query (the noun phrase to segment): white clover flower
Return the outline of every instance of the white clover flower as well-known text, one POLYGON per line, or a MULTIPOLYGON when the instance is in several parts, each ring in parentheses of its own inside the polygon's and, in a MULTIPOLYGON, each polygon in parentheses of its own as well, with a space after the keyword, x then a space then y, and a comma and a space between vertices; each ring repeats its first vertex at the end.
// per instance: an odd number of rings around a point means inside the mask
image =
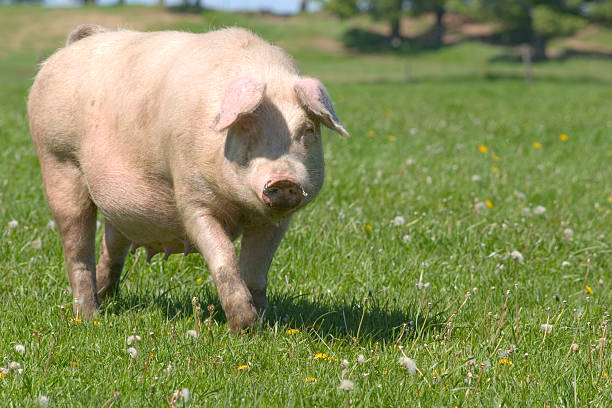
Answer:
POLYGON ((130 345, 134 343, 140 342, 142 340, 140 336, 138 335, 130 335, 127 339, 127 344, 130 345))
POLYGON ((339 387, 340 389, 348 392, 353 390, 354 388, 354 384, 352 381, 348 380, 345 379, 344 381, 343 379, 339 387))
POLYGON ((515 260, 520 263, 523 263, 524 259, 524 258, 520 251, 514 250, 511 253, 511 257, 515 260))
POLYGON ((405 220, 403 216, 399 216, 398 214, 392 221, 392 225, 395 226, 401 226, 405 224, 405 220))
POLYGON ((25 346, 20 344, 17 344, 15 347, 15 349, 18 353, 23 354, 25 353, 25 346))
POLYGON ((545 213, 546 212, 546 208, 540 205, 539 205, 534 208, 533 213, 536 215, 541 215, 545 213))
POLYGON ((9 369, 15 371, 19 370, 21 367, 20 363, 13 361, 9 363, 9 369))
POLYGON ((0 367, 0 374, 4 375, 5 376, 9 374, 9 368, 5 367, 0 367))
POLYGON ((363 354, 359 354, 357 358, 357 362, 361 364, 364 364, 366 361, 366 359, 364 355, 363 354))
POLYGON ((49 399, 48 397, 44 395, 39 395, 41 396, 38 396, 36 400, 35 400, 37 405, 42 408, 47 408, 49 405, 49 399))
POLYGON ((407 370, 409 374, 413 374, 416 372, 417 366, 415 361, 410 358, 403 356, 399 358, 398 362, 401 368, 405 369, 407 370))
POLYGON ((35 240, 31 242, 31 246, 35 249, 41 249, 42 247, 42 241, 40 237, 35 240))
POLYGON ((56 228, 56 224, 54 220, 49 220, 47 224, 46 223, 46 227, 50 229, 54 229, 56 228))
POLYGON ((565 228, 563 232, 564 234, 567 239, 571 239, 573 237, 574 233, 574 231, 570 228, 565 228))
POLYGON ((561 265, 561 266, 565 268, 565 267, 569 267, 571 265, 569 261, 563 261, 561 265))
POLYGON ((411 241, 411 239, 410 235, 407 235, 407 234, 402 237, 402 242, 406 244, 411 241))
POLYGON ((14 220, 9 221, 7 225, 8 227, 8 229, 13 229, 17 228, 19 224, 18 221, 13 219, 14 220))
POLYGON ((473 174, 475 175, 472 175, 471 180, 474 182, 480 182, 481 180, 481 176, 477 174, 473 174))
POLYGON ((138 352, 135 348, 131 347, 130 347, 125 351, 131 356, 129 357, 135 358, 137 356, 138 352))
POLYGON ((194 331, 193 329, 191 330, 187 330, 186 334, 187 336, 196 339, 194 338, 198 338, 198 334, 195 329, 194 331))
POLYGON ((547 334, 548 334, 552 333, 553 329, 553 326, 550 324, 545 323, 540 326, 541 330, 542 330, 547 334))

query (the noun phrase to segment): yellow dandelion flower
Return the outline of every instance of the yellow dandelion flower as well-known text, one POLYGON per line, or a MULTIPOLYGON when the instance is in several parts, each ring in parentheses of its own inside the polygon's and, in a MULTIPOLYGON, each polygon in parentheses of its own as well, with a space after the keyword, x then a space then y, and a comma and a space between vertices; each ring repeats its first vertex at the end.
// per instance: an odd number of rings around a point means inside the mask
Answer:
POLYGON ((593 292, 592 288, 588 285, 587 286, 586 284, 585 289, 589 294, 593 294, 593 292))
POLYGON ((482 153, 486 153, 488 152, 488 148, 484 145, 482 145, 482 144, 478 146, 478 150, 482 153))
POLYGON ((493 208, 494 206, 494 204, 489 200, 485 200, 485 205, 489 208, 493 208))
POLYGON ((201 283, 202 279, 198 277, 196 280, 196 283, 201 283))
POLYGON ((74 318, 70 320, 77 323, 79 323, 81 322, 81 319, 78 318, 74 318))
POLYGON ((306 377, 304 380, 304 382, 308 383, 312 383, 316 381, 317 380, 313 377, 306 377))
POLYGON ((286 334, 295 334, 300 332, 300 330, 298 329, 288 329, 286 332, 286 334))
POLYGON ((568 138, 567 134, 564 134, 564 133, 559 136, 559 137, 561 141, 567 141, 568 139, 568 138))
POLYGON ((94 320, 93 323, 95 325, 99 325, 102 323, 100 321, 94 320))
POLYGON ((499 162, 500 161, 500 157, 496 155, 495 156, 494 154, 493 159, 495 162, 499 162))
POLYGON ((492 172, 497 174, 498 172, 499 174, 500 169, 497 167, 492 167, 491 170, 492 172))
POLYGON ((72 361, 72 366, 77 367, 78 365, 79 364, 75 361, 72 361))
POLYGON ((372 225, 368 224, 367 224, 362 228, 366 231, 371 232, 373 228, 372 225))
POLYGON ((375 133, 373 130, 369 130, 367 133, 367 134, 369 137, 373 137, 375 133))
POLYGON ((396 140, 396 136, 394 135, 389 135, 389 141, 394 142, 396 140))
POLYGON ((609 196, 607 199, 608 202, 611 203, 612 203, 612 196, 609 196))
POLYGON ((314 359, 329 359, 329 357, 324 353, 316 353, 313 358, 314 359))
POLYGON ((392 110, 388 108, 386 108, 385 111, 385 117, 387 117, 387 118, 391 116, 392 112, 392 110))
POLYGON ((241 365, 239 366, 235 369, 239 370, 239 371, 248 369, 248 365, 241 365))
POLYGON ((509 365, 509 366, 513 365, 513 362, 511 360, 504 358, 499 360, 499 365, 509 365))
POLYGON ((612 157, 612 150, 608 150, 606 153, 606 154, 608 157, 612 157))
POLYGON ((533 148, 538 149, 542 148, 542 144, 539 142, 537 141, 533 143, 533 148))
POLYGON ((0 379, 4 377, 4 374, 0 372, 0 379))

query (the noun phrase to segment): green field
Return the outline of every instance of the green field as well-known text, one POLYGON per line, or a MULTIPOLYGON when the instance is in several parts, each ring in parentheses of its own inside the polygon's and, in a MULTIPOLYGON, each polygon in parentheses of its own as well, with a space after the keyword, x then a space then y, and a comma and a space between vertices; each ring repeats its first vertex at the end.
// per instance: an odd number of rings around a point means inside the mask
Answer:
MULTIPOLYGON (((533 84, 525 85, 520 63, 505 57, 507 50, 470 41, 436 50, 411 50, 401 53, 359 54, 341 45, 344 30, 365 21, 337 22, 325 16, 302 16, 289 19, 215 13, 200 16, 173 14, 171 20, 141 19, 140 8, 117 9, 52 10, 24 7, 1 7, 0 16, 0 98, 0 338, 0 388, 0 406, 35 406, 44 395, 52 406, 180 406, 185 401, 172 399, 175 390, 189 389, 189 406, 398 406, 612 407, 612 337, 608 326, 612 292, 612 59, 584 56, 535 64, 533 84), (38 61, 61 45, 69 29, 61 27, 62 18, 79 21, 83 22, 110 21, 120 15, 140 28, 176 28, 199 31, 236 23, 248 27, 293 52, 304 73, 322 78, 335 101, 337 113, 353 136, 345 139, 325 133, 326 183, 316 202, 298 213, 271 266, 267 315, 247 335, 231 336, 205 263, 198 255, 157 257, 148 265, 143 254, 129 255, 119 296, 106 302, 95 321, 75 321, 60 242, 43 195, 39 166, 28 132, 25 102, 38 61), (196 295, 208 320, 196 339, 186 331, 199 329, 191 305, 196 295), (412 374, 398 363, 403 356, 413 359, 419 369, 412 374), (354 382, 352 392, 338 388, 344 379, 354 382), (138 334, 142 340, 128 346, 128 335, 138 334), (134 358, 126 351, 129 346, 138 350, 134 358)), ((604 30, 595 38, 608 38, 604 30)))

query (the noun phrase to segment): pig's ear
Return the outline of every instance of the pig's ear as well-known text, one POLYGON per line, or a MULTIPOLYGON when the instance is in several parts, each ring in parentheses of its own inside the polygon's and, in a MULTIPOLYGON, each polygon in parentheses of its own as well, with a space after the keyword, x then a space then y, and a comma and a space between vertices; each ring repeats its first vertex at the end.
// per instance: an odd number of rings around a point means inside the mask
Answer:
POLYGON ((350 136, 337 116, 329 96, 325 88, 321 82, 316 79, 306 77, 297 81, 294 87, 296 93, 304 107, 318 117, 324 125, 344 136, 350 136))
POLYGON ((231 83, 226 91, 219 111, 212 124, 212 128, 217 131, 223 131, 232 125, 242 116, 253 112, 262 102, 266 88, 266 84, 251 78, 239 78, 231 83))

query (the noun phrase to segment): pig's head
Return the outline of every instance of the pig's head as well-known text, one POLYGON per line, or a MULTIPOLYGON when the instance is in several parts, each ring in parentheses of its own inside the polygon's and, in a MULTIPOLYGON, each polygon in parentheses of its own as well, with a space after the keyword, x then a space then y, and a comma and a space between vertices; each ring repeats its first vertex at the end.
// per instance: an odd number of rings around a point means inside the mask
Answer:
POLYGON ((227 132, 224 153, 227 165, 232 173, 238 190, 232 193, 241 203, 273 220, 284 218, 294 211, 304 206, 314 198, 322 187, 324 170, 320 123, 346 137, 348 133, 339 120, 324 86, 316 79, 304 77, 293 77, 289 84, 271 87, 254 78, 240 78, 231 83, 226 90, 219 112, 213 123, 213 129, 219 132, 227 132))

